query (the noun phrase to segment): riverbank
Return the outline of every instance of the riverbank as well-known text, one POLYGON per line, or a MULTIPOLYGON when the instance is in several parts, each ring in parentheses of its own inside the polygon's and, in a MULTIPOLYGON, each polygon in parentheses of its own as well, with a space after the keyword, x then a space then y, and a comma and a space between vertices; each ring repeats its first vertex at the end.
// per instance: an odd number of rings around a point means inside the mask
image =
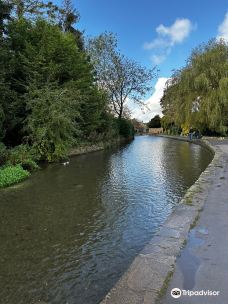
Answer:
MULTIPOLYGON (((29 158, 15 164, 10 164, 6 166, 0 167, 0 189, 3 188, 9 187, 22 182, 31 176, 32 172, 40 168, 32 159, 29 158)), ((79 145, 78 147, 73 148, 69 151, 68 156, 69 157, 85 154, 102 150, 111 148, 111 147, 120 145, 131 141, 133 138, 118 137, 111 141, 103 142, 99 142, 95 144, 84 143, 79 145)))
POLYGON ((127 138, 122 137, 118 137, 118 138, 111 140, 113 141, 103 142, 99 142, 95 144, 91 144, 87 143, 82 144, 77 147, 73 148, 70 150, 68 155, 69 157, 89 153, 111 148, 111 147, 116 146, 129 142, 134 139, 133 137, 127 138))
POLYGON ((226 236, 228 233, 227 217, 228 213, 228 192, 227 188, 228 184, 228 140, 218 140, 214 139, 209 141, 219 158, 212 174, 212 181, 207 193, 205 193, 205 202, 203 212, 201 212, 198 220, 195 226, 189 233, 186 245, 181 252, 181 254, 177 259, 175 270, 166 292, 160 303, 165 304, 179 303, 188 304, 201 304, 205 303, 210 304, 218 303, 223 304, 227 304, 228 294, 227 285, 228 277, 227 273, 228 263, 226 256, 228 249, 228 240, 226 236), (189 290, 195 292, 195 296, 182 295, 178 300, 171 297, 171 289, 178 288, 181 290, 189 290), (214 295, 197 296, 197 292, 201 291, 212 291, 214 295))
MULTIPOLYGON (((223 151, 206 140, 195 140, 191 142, 205 146, 211 151, 215 153, 214 158, 207 168, 200 176, 198 180, 189 189, 180 203, 175 209, 158 232, 135 259, 128 270, 118 282, 105 297, 101 304, 120 304, 124 303, 139 304, 139 303, 150 304, 157 303, 165 294, 170 280, 174 272, 176 261, 182 249, 186 244, 189 235, 189 231, 194 227, 203 212, 209 190, 215 188, 214 179, 219 176, 223 160, 223 151)), ((187 138, 168 136, 162 136, 165 137, 189 141, 187 138)))

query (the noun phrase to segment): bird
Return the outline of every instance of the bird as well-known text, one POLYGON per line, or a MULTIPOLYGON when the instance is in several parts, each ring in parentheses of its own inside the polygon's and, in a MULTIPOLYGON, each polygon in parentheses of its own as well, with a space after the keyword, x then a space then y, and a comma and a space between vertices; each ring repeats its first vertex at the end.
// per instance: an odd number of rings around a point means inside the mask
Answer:
POLYGON ((67 161, 62 163, 64 166, 69 165, 69 163, 71 162, 67 161))

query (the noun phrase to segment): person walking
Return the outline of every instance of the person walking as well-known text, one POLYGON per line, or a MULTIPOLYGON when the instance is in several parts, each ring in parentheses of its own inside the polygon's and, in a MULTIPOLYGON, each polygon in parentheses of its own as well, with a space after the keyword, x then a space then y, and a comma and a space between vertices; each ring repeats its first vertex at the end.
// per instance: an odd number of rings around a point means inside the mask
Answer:
POLYGON ((193 135, 193 130, 191 126, 189 132, 189 137, 190 141, 192 141, 193 135))

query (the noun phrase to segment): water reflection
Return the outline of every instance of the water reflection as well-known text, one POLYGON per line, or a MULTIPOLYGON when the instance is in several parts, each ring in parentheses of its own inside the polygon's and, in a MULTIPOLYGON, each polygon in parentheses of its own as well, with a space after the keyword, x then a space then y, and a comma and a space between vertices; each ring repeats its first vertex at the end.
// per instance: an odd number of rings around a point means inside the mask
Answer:
POLYGON ((208 152, 199 146, 163 138, 142 136, 137 138, 131 143, 119 149, 94 153, 73 158, 69 166, 53 165, 36 173, 27 181, 21 185, 0 191, 0 297, 3 303, 18 304, 37 303, 41 301, 54 304, 93 304, 98 303, 126 269, 136 255, 144 246, 181 198, 186 190, 198 177, 200 173, 207 165, 212 157, 208 152))

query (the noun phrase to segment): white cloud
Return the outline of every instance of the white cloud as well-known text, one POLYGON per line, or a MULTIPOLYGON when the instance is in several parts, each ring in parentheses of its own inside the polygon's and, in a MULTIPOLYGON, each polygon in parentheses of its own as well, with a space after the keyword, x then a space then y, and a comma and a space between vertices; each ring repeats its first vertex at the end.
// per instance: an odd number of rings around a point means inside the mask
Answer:
POLYGON ((152 55, 151 58, 152 62, 157 65, 161 64, 166 58, 166 55, 165 54, 161 54, 159 55, 152 55))
POLYGON ((220 25, 218 29, 218 34, 217 38, 220 39, 221 39, 221 38, 226 40, 227 42, 228 40, 228 12, 227 12, 223 21, 220 25))
POLYGON ((166 47, 168 48, 161 49, 159 54, 153 54, 150 58, 155 65, 159 65, 160 64, 164 61, 165 61, 165 60, 170 53, 171 51, 171 47, 166 47))
POLYGON ((147 106, 146 107, 142 107, 130 104, 128 105, 132 113, 132 118, 135 118, 141 121, 147 122, 153 117, 158 114, 162 117, 162 110, 160 105, 160 101, 163 95, 164 89, 168 78, 162 77, 157 80, 157 81, 154 88, 154 92, 151 97, 144 101, 147 106))
POLYGON ((165 40, 162 38, 157 38, 155 39, 151 42, 146 42, 144 45, 144 49, 149 50, 159 48, 168 47, 170 46, 170 42, 165 40))
POLYGON ((169 39, 170 43, 170 45, 173 45, 177 43, 181 43, 187 38, 194 27, 189 19, 176 19, 176 21, 169 27, 164 26, 163 24, 159 25, 156 29, 156 32, 160 35, 169 39))
POLYGON ((181 43, 188 37, 192 30, 196 28, 189 19, 184 18, 182 19, 176 19, 174 23, 170 26, 165 26, 161 23, 156 29, 157 35, 158 35, 154 40, 150 42, 146 42, 144 45, 144 49, 149 50, 157 50, 157 53, 152 55, 151 57, 152 61, 156 64, 159 64, 164 61, 170 52, 172 47, 176 44, 180 44, 181 43))

